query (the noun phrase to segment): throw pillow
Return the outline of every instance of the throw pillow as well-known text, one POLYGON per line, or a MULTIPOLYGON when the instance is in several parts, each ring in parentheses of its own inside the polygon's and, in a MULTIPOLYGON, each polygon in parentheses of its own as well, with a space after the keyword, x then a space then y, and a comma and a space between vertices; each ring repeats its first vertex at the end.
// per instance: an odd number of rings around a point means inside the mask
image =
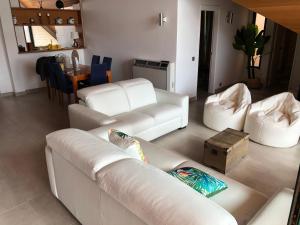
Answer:
POLYGON ((181 181, 188 185, 198 192, 209 198, 228 188, 227 184, 224 182, 200 170, 195 168, 187 167, 183 167, 185 168, 175 169, 168 172, 171 175, 177 178, 181 181))
POLYGON ((139 141, 128 135, 120 131, 114 129, 110 129, 109 132, 109 141, 117 146, 122 149, 128 154, 137 159, 142 161, 146 162, 145 156, 142 149, 139 141))

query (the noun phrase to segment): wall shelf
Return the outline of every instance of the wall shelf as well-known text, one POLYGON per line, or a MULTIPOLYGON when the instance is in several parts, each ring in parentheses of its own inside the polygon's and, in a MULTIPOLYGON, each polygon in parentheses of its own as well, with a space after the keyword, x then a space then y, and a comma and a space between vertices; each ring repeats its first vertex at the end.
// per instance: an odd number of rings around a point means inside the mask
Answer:
POLYGON ((12 8, 11 8, 13 20, 15 26, 81 26, 82 22, 81 21, 81 11, 79 10, 70 10, 48 9, 25 8, 18 8, 14 7, 12 8), (63 21, 59 25, 56 21, 58 17, 59 18, 63 21), (71 18, 74 20, 74 23, 72 24, 68 22, 71 18))
POLYGON ((16 39, 19 51, 19 54, 65 51, 84 48, 84 43, 83 30, 81 16, 81 9, 74 9, 35 8, 11 7, 11 13, 15 31, 16 39), (53 44, 53 46, 60 48, 58 49, 48 49, 47 46, 53 44), (76 33, 76 40, 72 39, 73 33, 76 33), (72 46, 76 46, 76 48, 70 47, 72 46))
POLYGON ((25 54, 36 53, 51 52, 67 51, 73 50, 77 50, 84 49, 84 47, 79 47, 81 48, 63 48, 59 49, 47 50, 49 49, 43 50, 36 50, 21 52, 18 53, 20 54, 25 54))

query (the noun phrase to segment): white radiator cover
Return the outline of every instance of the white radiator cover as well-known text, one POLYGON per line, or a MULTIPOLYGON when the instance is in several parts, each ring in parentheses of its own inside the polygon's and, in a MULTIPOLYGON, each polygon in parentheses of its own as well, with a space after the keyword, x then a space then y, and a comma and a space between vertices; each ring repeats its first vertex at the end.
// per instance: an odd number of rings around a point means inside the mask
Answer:
POLYGON ((145 60, 135 59, 133 65, 133 78, 144 78, 152 82, 155 88, 166 90, 171 92, 175 92, 175 63, 171 63, 162 61, 151 61, 145 60), (141 62, 143 63, 138 63, 141 62))

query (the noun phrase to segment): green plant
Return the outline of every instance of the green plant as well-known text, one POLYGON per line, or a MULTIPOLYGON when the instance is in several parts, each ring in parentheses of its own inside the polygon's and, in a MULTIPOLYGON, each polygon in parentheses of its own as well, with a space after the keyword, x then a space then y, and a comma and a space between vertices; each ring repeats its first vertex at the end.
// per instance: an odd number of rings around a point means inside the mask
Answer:
POLYGON ((258 29, 257 25, 253 24, 248 24, 250 25, 244 26, 240 29, 238 29, 234 38, 233 47, 237 50, 243 51, 247 56, 247 62, 248 78, 251 79, 255 79, 255 69, 253 65, 255 64, 255 57, 263 55, 265 44, 270 40, 270 36, 265 36, 265 31, 263 30, 259 32, 258 33, 258 29))

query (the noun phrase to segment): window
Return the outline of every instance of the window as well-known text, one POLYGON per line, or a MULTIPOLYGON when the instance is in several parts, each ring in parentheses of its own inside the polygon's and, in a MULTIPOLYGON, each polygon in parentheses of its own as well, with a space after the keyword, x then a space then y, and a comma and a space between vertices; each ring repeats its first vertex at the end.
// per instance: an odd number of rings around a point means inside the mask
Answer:
MULTIPOLYGON (((253 24, 257 25, 258 27, 258 32, 262 32, 260 31, 265 30, 266 26, 266 18, 263 16, 257 13, 253 13, 253 24)), ((257 68, 260 68, 261 62, 261 56, 255 56, 255 61, 254 65, 251 65, 257 68)))

